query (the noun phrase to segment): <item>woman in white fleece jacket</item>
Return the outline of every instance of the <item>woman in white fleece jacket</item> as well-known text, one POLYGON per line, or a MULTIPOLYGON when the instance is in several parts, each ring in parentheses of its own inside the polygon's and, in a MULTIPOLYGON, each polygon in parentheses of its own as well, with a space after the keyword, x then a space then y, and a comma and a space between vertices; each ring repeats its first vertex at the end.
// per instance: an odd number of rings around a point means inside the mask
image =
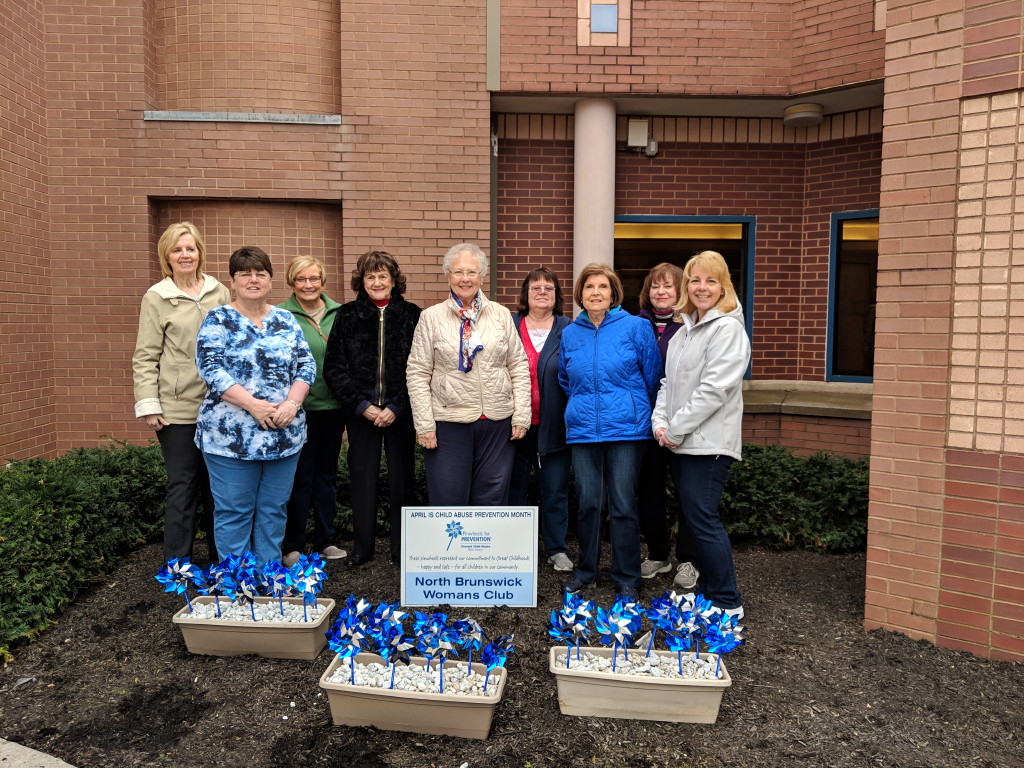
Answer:
POLYGON ((718 607, 742 617, 742 597, 737 586, 731 546, 717 510, 730 465, 741 458, 743 405, 742 380, 750 361, 750 344, 745 331, 741 309, 723 257, 714 251, 705 251, 691 258, 684 270, 685 299, 678 308, 682 313, 686 331, 675 334, 668 347, 665 374, 652 417, 652 427, 658 443, 674 452, 669 463, 680 503, 680 512, 695 541, 699 577, 696 588, 718 607))

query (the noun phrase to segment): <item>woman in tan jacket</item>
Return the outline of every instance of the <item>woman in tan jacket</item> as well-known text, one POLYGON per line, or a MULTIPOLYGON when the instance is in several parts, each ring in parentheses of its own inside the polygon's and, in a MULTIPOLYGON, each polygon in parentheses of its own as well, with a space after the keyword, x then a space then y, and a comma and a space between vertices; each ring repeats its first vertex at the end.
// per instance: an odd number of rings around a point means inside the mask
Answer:
POLYGON ((162 450, 168 477, 165 507, 164 549, 166 559, 192 557, 197 507, 201 499, 210 560, 216 562, 218 557, 213 537, 213 503, 207 472, 202 455, 194 443, 197 415, 206 390, 196 368, 195 351, 198 330, 208 311, 230 301, 229 290, 214 278, 204 274, 206 248, 199 230, 188 221, 168 226, 158 241, 157 248, 163 279, 149 289, 143 297, 136 346, 133 357, 135 416, 155 431, 162 450))
POLYGON ((423 311, 416 329, 408 362, 407 381, 418 444, 426 449, 425 469, 431 506, 507 505, 510 476, 515 454, 514 442, 525 435, 531 422, 530 379, 528 362, 508 309, 485 298, 480 287, 487 270, 487 258, 477 245, 462 243, 450 248, 442 264, 451 288, 448 299, 423 311))

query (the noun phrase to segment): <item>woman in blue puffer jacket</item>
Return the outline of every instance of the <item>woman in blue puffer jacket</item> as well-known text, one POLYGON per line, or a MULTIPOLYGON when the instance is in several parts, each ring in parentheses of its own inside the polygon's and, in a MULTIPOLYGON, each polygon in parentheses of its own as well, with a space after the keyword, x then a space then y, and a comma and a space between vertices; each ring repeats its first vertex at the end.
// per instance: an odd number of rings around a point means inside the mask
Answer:
POLYGON ((569 398, 565 414, 567 443, 571 445, 579 508, 579 559, 571 578, 562 585, 565 592, 575 594, 596 582, 600 545, 601 512, 605 499, 609 508, 612 557, 611 575, 618 594, 636 598, 640 572, 640 547, 638 515, 636 506, 638 473, 647 440, 652 436, 650 417, 653 402, 662 373, 662 360, 649 321, 627 314, 620 306, 623 295, 622 283, 611 268, 592 263, 581 271, 574 289, 573 299, 583 310, 575 322, 563 331, 559 365, 559 382, 569 398))

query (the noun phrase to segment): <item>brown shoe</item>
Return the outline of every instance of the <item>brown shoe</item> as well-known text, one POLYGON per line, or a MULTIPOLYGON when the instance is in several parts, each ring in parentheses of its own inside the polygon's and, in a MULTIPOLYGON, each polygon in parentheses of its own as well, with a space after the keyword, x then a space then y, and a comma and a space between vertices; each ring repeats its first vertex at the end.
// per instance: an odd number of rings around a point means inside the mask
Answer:
POLYGON ((282 561, 282 565, 287 568, 290 568, 296 564, 302 554, 298 551, 292 551, 285 555, 282 561))
POLYGON ((346 551, 335 546, 330 545, 320 552, 321 557, 327 560, 333 560, 345 558, 348 555, 346 551))

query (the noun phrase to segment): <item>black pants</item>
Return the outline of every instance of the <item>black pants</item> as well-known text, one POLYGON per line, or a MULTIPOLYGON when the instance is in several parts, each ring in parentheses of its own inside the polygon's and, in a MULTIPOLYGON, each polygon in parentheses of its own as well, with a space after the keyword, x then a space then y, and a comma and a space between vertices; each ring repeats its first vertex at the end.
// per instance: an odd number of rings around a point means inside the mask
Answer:
POLYGON ((166 559, 192 557, 194 536, 199 518, 197 507, 202 502, 202 528, 206 531, 210 561, 216 563, 219 559, 214 540, 214 505, 207 469, 201 452, 194 444, 196 424, 171 424, 164 426, 156 433, 163 455, 168 481, 165 503, 164 550, 166 559))
POLYGON ((348 460, 350 476, 354 534, 353 555, 360 560, 373 558, 376 529, 378 488, 382 447, 386 458, 389 490, 390 553, 393 558, 400 556, 402 507, 414 505, 414 461, 415 435, 411 418, 399 418, 388 427, 378 427, 361 415, 350 417, 348 428, 349 441, 348 460))
MULTIPOLYGON (((671 545, 669 533, 667 480, 670 474, 670 459, 673 454, 669 449, 659 446, 656 440, 648 440, 641 466, 638 489, 638 509, 641 533, 647 546, 649 560, 666 561, 670 559, 671 545)), ((679 562, 696 562, 696 548, 684 516, 680 514, 675 544, 676 554, 679 562)))
POLYGON ((336 489, 337 465, 345 427, 345 419, 342 409, 306 410, 307 441, 301 452, 295 474, 295 478, 287 508, 287 520, 282 548, 284 554, 294 551, 302 552, 305 545, 308 516, 311 507, 314 512, 314 530, 312 546, 314 552, 321 552, 332 543, 336 510, 336 489))
POLYGON ((517 443, 511 441, 511 416, 501 420, 479 419, 469 423, 436 422, 437 449, 426 451, 424 461, 430 505, 435 506, 503 506, 508 504, 509 488, 517 443))

